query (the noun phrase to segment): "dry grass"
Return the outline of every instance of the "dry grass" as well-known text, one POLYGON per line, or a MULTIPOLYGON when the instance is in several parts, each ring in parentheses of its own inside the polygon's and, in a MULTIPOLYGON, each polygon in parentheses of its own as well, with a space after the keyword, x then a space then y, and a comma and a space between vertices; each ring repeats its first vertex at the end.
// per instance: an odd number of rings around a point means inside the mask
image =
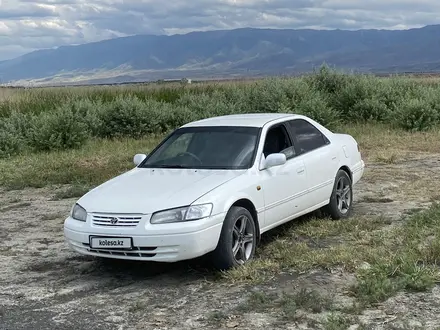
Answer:
POLYGON ((57 213, 47 213, 42 215, 41 218, 42 221, 49 221, 59 219, 64 219, 62 218, 66 215, 58 213, 57 213))
POLYGON ((9 88, 4 88, 0 87, 0 102, 10 100, 16 95, 18 90, 17 89, 9 88))
POLYGON ((440 140, 440 130, 434 130, 426 132, 410 132, 391 128, 384 124, 358 124, 354 125, 341 127, 340 131, 353 135, 358 142, 363 156, 368 159, 377 161, 386 159, 385 163, 393 163, 398 160, 404 159, 407 155, 411 155, 425 153, 439 153, 440 149, 438 143, 440 140))
POLYGON ((344 130, 355 137, 359 144, 363 158, 366 162, 367 169, 362 180, 371 183, 373 190, 369 192, 374 195, 369 197, 384 202, 401 201, 405 200, 409 202, 430 202, 438 199, 438 187, 434 184, 435 180, 440 180, 440 174, 436 167, 440 158, 440 150, 438 146, 440 139, 440 131, 418 132, 411 133, 401 130, 390 129, 382 125, 355 125, 344 130))
POLYGON ((56 192, 52 200, 58 200, 74 198, 78 198, 82 196, 92 189, 87 185, 72 185, 66 189, 56 192))
POLYGON ((208 88, 212 90, 224 86, 248 84, 262 79, 238 79, 236 80, 224 80, 200 82, 184 85, 178 82, 168 83, 160 83, 154 82, 142 84, 110 85, 73 86, 65 87, 62 86, 58 87, 24 88, 14 88, 0 87, 0 102, 7 100, 12 101, 26 102, 28 100, 35 98, 38 94, 53 95, 62 95, 69 98, 70 97, 80 96, 85 98, 93 96, 99 93, 104 93, 108 95, 139 94, 146 92, 161 91, 165 89, 172 90, 204 90, 208 88))
POLYGON ((0 212, 4 212, 8 211, 15 210, 28 207, 32 204, 28 202, 21 202, 19 203, 13 204, 0 208, 0 212))

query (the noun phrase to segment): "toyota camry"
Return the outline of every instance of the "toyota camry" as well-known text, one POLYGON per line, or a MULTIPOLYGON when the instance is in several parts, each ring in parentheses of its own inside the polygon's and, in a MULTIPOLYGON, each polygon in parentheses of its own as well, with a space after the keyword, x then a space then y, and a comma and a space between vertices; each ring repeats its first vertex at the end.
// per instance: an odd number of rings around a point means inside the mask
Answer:
POLYGON ((167 262, 190 259, 209 254, 216 268, 226 269, 243 264, 253 259, 256 247, 264 233, 280 225, 318 209, 323 209, 332 219, 343 219, 351 216, 353 200, 353 186, 361 179, 365 166, 357 143, 352 136, 333 132, 306 116, 291 114, 238 114, 205 119, 186 124, 171 133, 147 155, 141 153, 134 156, 134 168, 108 181, 88 192, 75 203, 64 225, 64 235, 71 248, 81 254, 110 258, 167 262))

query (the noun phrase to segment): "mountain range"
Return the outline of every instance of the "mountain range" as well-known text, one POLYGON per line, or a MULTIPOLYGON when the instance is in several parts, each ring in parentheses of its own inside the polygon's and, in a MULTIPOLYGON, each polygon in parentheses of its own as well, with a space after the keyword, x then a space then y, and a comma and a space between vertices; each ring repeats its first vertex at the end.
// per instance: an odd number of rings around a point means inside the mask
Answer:
POLYGON ((92 83, 107 83, 154 80, 168 78, 197 78, 294 74, 308 72, 325 63, 336 68, 368 72, 396 73, 403 72, 440 72, 440 25, 430 25, 422 28, 403 30, 357 30, 265 29, 248 28, 188 33, 168 36, 162 35, 139 35, 106 40, 98 42, 35 51, 13 59, 0 62, 0 82, 4 82, 65 83, 85 82, 92 83))

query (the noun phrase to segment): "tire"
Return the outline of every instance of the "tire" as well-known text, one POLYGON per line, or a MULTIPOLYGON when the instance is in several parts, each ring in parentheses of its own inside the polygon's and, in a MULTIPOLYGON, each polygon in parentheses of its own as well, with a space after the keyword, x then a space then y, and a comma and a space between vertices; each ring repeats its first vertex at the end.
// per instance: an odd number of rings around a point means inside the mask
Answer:
POLYGON ((228 212, 224 221, 218 244, 216 248, 212 253, 212 262, 215 267, 220 270, 225 270, 242 265, 253 259, 257 241, 257 233, 254 219, 248 210, 242 207, 233 206, 228 212))
POLYGON ((351 216, 352 212, 353 195, 352 186, 352 182, 349 175, 343 170, 339 170, 336 177, 332 193, 329 204, 324 207, 324 211, 331 216, 332 220, 338 220, 347 218, 351 216))

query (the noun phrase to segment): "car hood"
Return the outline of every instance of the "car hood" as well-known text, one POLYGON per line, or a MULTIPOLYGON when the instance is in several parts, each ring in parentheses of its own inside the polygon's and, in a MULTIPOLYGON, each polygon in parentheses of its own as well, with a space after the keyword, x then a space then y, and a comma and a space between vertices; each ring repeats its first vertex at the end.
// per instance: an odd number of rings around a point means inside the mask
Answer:
POLYGON ((106 213, 138 213, 146 214, 165 209, 188 205, 210 191, 245 172, 241 170, 237 171, 217 170, 157 169, 136 168, 113 179, 112 179, 92 190, 79 199, 78 203, 89 212, 106 213))

